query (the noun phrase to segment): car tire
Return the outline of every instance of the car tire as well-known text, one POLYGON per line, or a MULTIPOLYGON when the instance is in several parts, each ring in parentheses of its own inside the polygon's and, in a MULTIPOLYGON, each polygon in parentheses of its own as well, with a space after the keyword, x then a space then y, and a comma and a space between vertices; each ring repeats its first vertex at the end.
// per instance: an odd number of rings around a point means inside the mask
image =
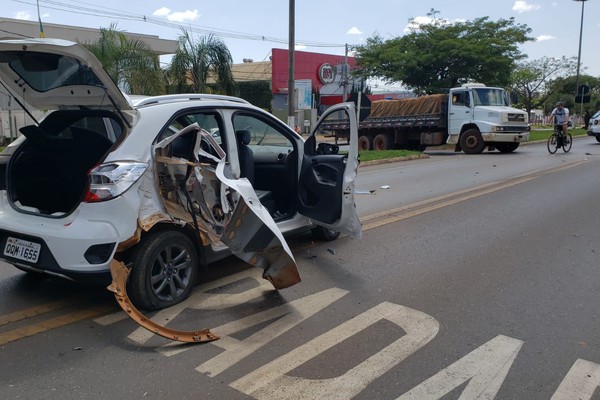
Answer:
POLYGON ((466 154, 480 154, 484 150, 486 145, 480 133, 477 129, 468 129, 461 135, 459 140, 461 148, 466 154))
POLYGON ((596 136, 595 139, 596 137, 597 142, 600 142, 600 136, 596 136))
POLYGON ((337 231, 321 226, 317 226, 311 230, 314 239, 318 240, 327 241, 331 241, 335 240, 339 237, 340 233, 341 232, 337 231))
POLYGON ((517 149, 519 147, 519 143, 509 142, 511 143, 494 143, 495 148, 502 153, 510 153, 517 149))
POLYGON ((186 299, 197 282, 198 274, 198 257, 196 248, 190 239, 183 232, 173 231, 162 231, 143 238, 136 250, 133 260, 132 270, 128 281, 128 295, 135 306, 150 311, 166 308, 174 305, 186 299))

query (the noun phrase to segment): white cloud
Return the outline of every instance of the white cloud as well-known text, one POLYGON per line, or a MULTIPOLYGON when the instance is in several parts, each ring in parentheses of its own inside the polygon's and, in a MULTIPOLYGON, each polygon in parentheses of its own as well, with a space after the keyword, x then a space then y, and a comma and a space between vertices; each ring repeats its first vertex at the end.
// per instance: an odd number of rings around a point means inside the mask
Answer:
POLYGON ((415 27, 418 25, 424 25, 431 24, 433 21, 434 20, 430 17, 426 16, 418 16, 416 17, 410 21, 409 26, 411 26, 415 27))
POLYGON ((16 13, 15 18, 15 19, 24 20, 29 20, 31 19, 31 15, 28 12, 24 11, 20 11, 16 13))
MULTIPOLYGON (((404 33, 408 34, 409 33, 418 29, 420 25, 426 25, 434 23, 434 19, 428 16, 419 16, 412 19, 404 29, 404 33)), ((451 20, 443 19, 439 19, 439 23, 446 25, 451 25, 457 23, 466 22, 466 19, 457 19, 451 20)))
POLYGON ((295 46, 295 50, 303 50, 307 49, 307 46, 302 44, 296 44, 295 46))
POLYGON ((162 7, 153 12, 154 16, 166 17, 168 21, 179 22, 184 22, 193 21, 197 19, 200 15, 198 10, 174 11, 166 7, 162 7))
POLYGON ((420 16, 413 18, 404 29, 404 33, 407 34, 414 30, 418 29, 418 26, 430 24, 433 20, 432 18, 425 16, 420 16))
POLYGON ((556 37, 551 35, 541 35, 537 37, 536 36, 536 41, 538 42, 550 40, 556 39, 556 37))
POLYGON ((364 32, 360 31, 357 27, 351 27, 347 32, 348 35, 360 35, 364 32))
POLYGON ((163 7, 153 12, 153 15, 158 16, 168 16, 171 12, 171 10, 170 9, 166 7, 163 7))
POLYGON ((514 3, 512 10, 518 13, 523 13, 531 11, 540 9, 542 5, 536 4, 530 4, 526 1, 520 0, 518 0, 514 2, 514 3))
POLYGON ((167 18, 169 21, 178 22, 182 22, 193 21, 197 19, 200 15, 198 11, 199 10, 185 10, 187 11, 177 12, 173 12, 168 15, 167 18))

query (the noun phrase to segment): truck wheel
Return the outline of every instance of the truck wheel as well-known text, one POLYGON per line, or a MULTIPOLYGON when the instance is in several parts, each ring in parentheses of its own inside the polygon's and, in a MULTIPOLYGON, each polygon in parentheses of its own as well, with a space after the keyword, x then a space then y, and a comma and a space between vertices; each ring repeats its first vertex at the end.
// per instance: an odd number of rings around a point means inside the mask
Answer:
POLYGON ((510 153, 517 149, 519 147, 519 143, 509 142, 511 143, 494 143, 495 148, 502 153, 510 153))
POLYGON ((157 310, 169 307, 186 299, 196 283, 198 274, 198 258, 195 246, 185 234, 175 231, 162 231, 144 238, 137 249, 133 258, 133 264, 128 284, 128 292, 134 305, 144 310, 157 310))
POLYGON ((481 136, 480 132, 476 129, 468 129, 461 135, 460 140, 460 145, 463 151, 467 154, 480 154, 484 150, 486 145, 481 136))
POLYGON ((373 141, 373 149, 378 151, 383 150, 387 150, 391 148, 391 145, 392 141, 390 135, 386 134, 380 134, 376 135, 373 141))
POLYGON ((358 139, 358 150, 361 151, 365 151, 372 150, 373 146, 373 138, 370 136, 365 135, 361 135, 358 139))

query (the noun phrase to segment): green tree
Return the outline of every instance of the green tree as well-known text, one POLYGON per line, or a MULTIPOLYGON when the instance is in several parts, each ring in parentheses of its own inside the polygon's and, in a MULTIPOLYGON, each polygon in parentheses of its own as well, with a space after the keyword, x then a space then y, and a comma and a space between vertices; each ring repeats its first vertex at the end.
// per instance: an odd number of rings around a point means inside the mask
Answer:
POLYGON ((169 69, 170 83, 170 91, 180 93, 209 93, 214 92, 232 95, 237 94, 237 86, 233 78, 231 67, 233 63, 232 57, 225 43, 220 39, 211 34, 195 40, 187 29, 182 28, 182 34, 179 38, 179 47, 174 55, 169 69), (209 84, 209 77, 215 80, 214 84, 209 84))
POLYGON ((100 28, 100 38, 96 41, 82 44, 96 56, 111 77, 125 93, 134 94, 154 95, 163 94, 165 90, 163 76, 158 57, 151 49, 147 43, 141 40, 129 37, 124 33, 116 29, 116 24, 111 24, 109 28, 100 28))
POLYGON ((506 86, 510 83, 510 77, 516 61, 524 57, 517 46, 533 39, 527 35, 532 30, 525 25, 515 23, 514 18, 491 21, 487 16, 470 21, 451 23, 435 16, 439 12, 432 9, 428 15, 434 17, 430 23, 420 24, 411 19, 410 32, 403 36, 385 40, 378 33, 368 39, 365 45, 356 47, 356 54, 360 70, 359 75, 371 78, 380 78, 388 82, 399 82, 419 92, 438 93, 465 82, 474 81, 482 82, 489 85, 506 86))
POLYGON ((512 83, 511 88, 512 93, 517 94, 519 99, 519 104, 523 106, 529 114, 532 109, 541 107, 555 92, 561 88, 560 85, 552 85, 551 82, 558 78, 570 75, 575 73, 577 62, 575 57, 569 58, 563 57, 559 59, 547 57, 543 57, 539 60, 525 61, 518 63, 511 76, 512 83))
POLYGON ((247 81, 243 82, 238 82, 239 92, 239 97, 240 97, 248 101, 254 105, 269 111, 271 110, 271 103, 273 96, 269 81, 247 81))
POLYGON ((563 101, 572 114, 582 115, 591 114, 600 109, 600 78, 584 74, 579 77, 579 84, 589 86, 590 103, 575 103, 575 97, 577 78, 575 75, 556 78, 547 85, 548 89, 551 93, 544 105, 544 112, 549 113, 552 109, 557 101, 563 101))

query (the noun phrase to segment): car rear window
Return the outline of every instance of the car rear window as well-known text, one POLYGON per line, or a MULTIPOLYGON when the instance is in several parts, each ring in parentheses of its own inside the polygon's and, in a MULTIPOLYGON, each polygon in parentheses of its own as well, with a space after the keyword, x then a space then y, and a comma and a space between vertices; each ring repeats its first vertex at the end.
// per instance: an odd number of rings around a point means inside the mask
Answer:
POLYGON ((80 85, 103 86, 99 78, 85 65, 80 64, 76 59, 70 57, 44 53, 27 51, 27 52, 12 51, 2 53, 2 60, 7 59, 10 66, 23 80, 35 90, 39 92, 43 92, 65 86, 80 85))

